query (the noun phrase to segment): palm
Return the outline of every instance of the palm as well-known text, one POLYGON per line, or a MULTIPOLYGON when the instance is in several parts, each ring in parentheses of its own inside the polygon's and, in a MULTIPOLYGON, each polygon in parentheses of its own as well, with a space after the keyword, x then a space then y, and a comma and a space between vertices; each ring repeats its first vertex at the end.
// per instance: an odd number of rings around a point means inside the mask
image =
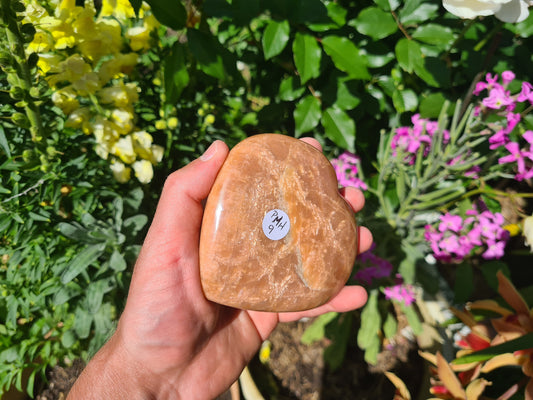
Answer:
MULTIPOLYGON (((329 311, 347 311, 361 306, 366 301, 366 295, 360 287, 346 287, 329 303, 317 309, 302 313, 287 313, 281 314, 238 310, 214 304, 205 299, 201 287, 198 262, 198 244, 202 213, 202 204, 227 153, 227 148, 220 145, 218 164, 214 161, 202 163, 197 161, 168 178, 153 222, 135 268, 126 309, 121 318, 117 332, 132 358, 147 370, 151 371, 162 381, 169 392, 176 392, 187 398, 195 398, 199 384, 202 388, 202 398, 214 397, 225 389, 237 378, 244 367, 279 322, 299 319, 303 316, 314 316, 329 311), (183 181, 194 182, 195 186, 183 187, 183 181)), ((356 210, 362 207, 363 200, 359 192, 347 192, 346 197, 356 210)), ((363 251, 370 246, 371 238, 367 230, 361 230, 360 246, 363 251)))

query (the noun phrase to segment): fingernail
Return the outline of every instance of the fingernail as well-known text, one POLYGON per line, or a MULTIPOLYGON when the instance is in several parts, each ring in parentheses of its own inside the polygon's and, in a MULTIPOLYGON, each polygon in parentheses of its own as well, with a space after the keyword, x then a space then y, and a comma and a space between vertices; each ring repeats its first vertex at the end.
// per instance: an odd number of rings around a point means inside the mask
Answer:
POLYGON ((209 147, 200 158, 200 160, 204 161, 204 162, 209 160, 215 155, 217 151, 217 147, 216 145, 218 141, 214 141, 209 147))

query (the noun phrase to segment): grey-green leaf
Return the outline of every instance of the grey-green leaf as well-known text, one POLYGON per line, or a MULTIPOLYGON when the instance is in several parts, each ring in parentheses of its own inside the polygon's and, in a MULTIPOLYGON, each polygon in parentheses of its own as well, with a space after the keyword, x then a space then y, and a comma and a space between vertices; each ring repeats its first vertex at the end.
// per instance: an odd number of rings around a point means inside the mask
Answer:
POLYGON ((105 247, 104 243, 97 245, 91 245, 84 248, 78 255, 74 257, 69 265, 63 273, 61 277, 61 282, 65 284, 71 281, 77 277, 81 273, 88 268, 89 265, 96 261, 103 251, 105 247))

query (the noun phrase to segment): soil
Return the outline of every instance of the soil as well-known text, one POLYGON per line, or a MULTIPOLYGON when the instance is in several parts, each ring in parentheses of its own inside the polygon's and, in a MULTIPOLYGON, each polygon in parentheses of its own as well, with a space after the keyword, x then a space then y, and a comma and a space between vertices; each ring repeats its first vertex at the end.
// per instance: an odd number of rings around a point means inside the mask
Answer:
MULTIPOLYGON (((395 389, 382 372, 388 370, 395 372, 406 383, 414 399, 422 380, 424 366, 422 359, 418 356, 415 345, 407 339, 400 337, 380 355, 376 366, 369 366, 364 360, 364 354, 355 344, 355 336, 349 345, 343 364, 333 372, 324 361, 323 354, 325 349, 330 343, 328 339, 323 339, 310 345, 301 344, 300 338, 307 326, 311 324, 312 320, 280 324, 269 338, 272 345, 270 358, 267 364, 262 364, 256 356, 248 366, 255 382, 265 399, 294 400, 341 400, 345 399, 372 400, 393 399, 395 389)), ((49 380, 46 386, 36 398, 38 400, 64 400, 77 377, 83 369, 84 363, 77 359, 70 368, 57 366, 51 370, 48 376, 49 380)), ((220 396, 217 400, 232 400, 229 392, 220 396)))

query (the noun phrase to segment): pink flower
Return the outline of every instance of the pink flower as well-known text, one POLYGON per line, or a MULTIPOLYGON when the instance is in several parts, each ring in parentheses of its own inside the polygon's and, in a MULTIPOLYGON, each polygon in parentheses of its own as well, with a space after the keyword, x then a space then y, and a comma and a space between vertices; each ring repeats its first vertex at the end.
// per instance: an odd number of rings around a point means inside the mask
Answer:
POLYGON ((499 158, 498 163, 503 164, 517 162, 517 173, 515 177, 519 182, 524 179, 528 179, 533 176, 533 167, 526 171, 526 158, 532 159, 533 156, 530 151, 525 151, 521 150, 518 143, 514 142, 511 142, 504 146, 509 151, 509 155, 499 158))
POLYGON ((533 104, 533 87, 531 83, 527 82, 523 82, 522 85, 522 89, 520 93, 517 98, 517 101, 522 102, 529 100, 529 102, 533 104))
POLYGON ((346 151, 337 158, 330 161, 334 168, 339 185, 346 187, 355 187, 366 191, 369 187, 360 179, 358 175, 360 162, 360 158, 356 155, 346 151))
MULTIPOLYGON (((388 301, 392 299, 403 303, 408 306, 415 302, 416 298, 416 293, 413 286, 403 283, 399 283, 395 285, 390 287, 386 287, 382 290, 384 290, 385 297, 388 301)), ((396 276, 401 278, 399 274, 396 276)))
POLYGON ((483 99, 482 104, 489 108, 498 110, 505 106, 507 106, 513 103, 513 99, 510 97, 510 93, 507 91, 505 91, 503 87, 498 85, 489 91, 489 97, 483 99))
POLYGON ((515 74, 511 71, 505 71, 503 72, 502 73, 502 81, 505 86, 515 79, 515 74))
POLYGON ((392 264, 388 261, 374 254, 375 245, 374 243, 370 250, 360 254, 357 258, 357 262, 367 266, 361 269, 354 274, 354 280, 370 285, 374 279, 387 278, 391 275, 393 268, 392 264))
POLYGON ((492 150, 505 145, 509 142, 509 134, 506 129, 501 129, 489 138, 489 148, 492 150))
POLYGON ((447 230, 450 230, 454 232, 458 232, 461 230, 463 221, 461 217, 456 215, 453 215, 449 213, 444 214, 446 215, 441 216, 440 221, 441 219, 438 229, 441 233, 447 230))

